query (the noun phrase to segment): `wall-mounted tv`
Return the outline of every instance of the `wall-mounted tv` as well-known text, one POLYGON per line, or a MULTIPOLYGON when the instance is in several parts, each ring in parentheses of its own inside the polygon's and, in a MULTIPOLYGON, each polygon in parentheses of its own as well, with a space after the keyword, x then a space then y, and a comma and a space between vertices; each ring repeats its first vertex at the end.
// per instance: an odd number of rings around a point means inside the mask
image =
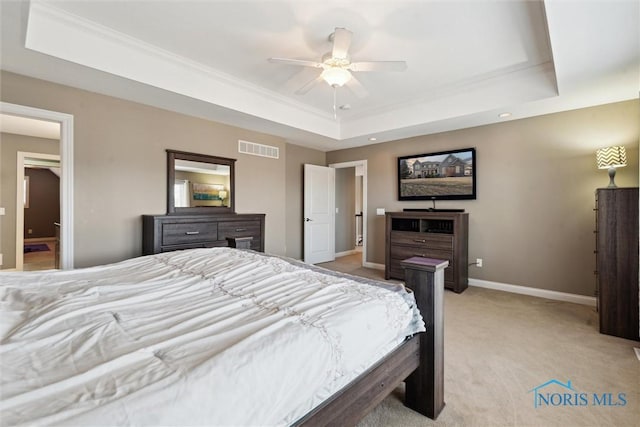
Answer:
POLYGON ((462 149, 398 157, 398 196, 400 201, 419 200, 455 200, 476 199, 476 153, 475 148, 462 149))

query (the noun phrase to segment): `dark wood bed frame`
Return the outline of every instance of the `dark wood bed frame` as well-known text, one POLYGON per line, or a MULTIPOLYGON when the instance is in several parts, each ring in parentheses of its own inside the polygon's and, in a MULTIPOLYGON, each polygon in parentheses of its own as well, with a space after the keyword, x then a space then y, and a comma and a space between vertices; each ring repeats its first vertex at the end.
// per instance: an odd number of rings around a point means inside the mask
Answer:
POLYGON ((415 335, 407 340, 386 357, 298 421, 293 425, 298 426, 345 426, 354 425, 387 396, 402 382, 406 380, 405 405, 414 410, 435 420, 444 407, 444 372, 443 317, 444 269, 449 262, 419 257, 414 257, 401 262, 405 272, 405 280, 407 287, 413 290, 418 307, 425 322, 426 332, 415 335))

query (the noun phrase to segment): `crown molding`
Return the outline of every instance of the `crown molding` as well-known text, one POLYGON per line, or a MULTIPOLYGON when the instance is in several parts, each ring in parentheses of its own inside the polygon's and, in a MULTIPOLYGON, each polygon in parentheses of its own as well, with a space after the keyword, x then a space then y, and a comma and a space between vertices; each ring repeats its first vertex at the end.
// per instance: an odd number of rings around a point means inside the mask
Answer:
MULTIPOLYGON (((491 111, 513 105, 520 105, 543 99, 556 98, 558 93, 553 63, 548 61, 540 64, 505 68, 501 70, 479 76, 473 79, 452 83, 415 100, 410 100, 376 110, 368 110, 366 115, 353 115, 344 120, 340 135, 341 139, 351 139, 366 133, 375 134, 387 131, 386 123, 393 121, 394 129, 426 126, 451 119, 473 115, 481 111, 491 111)), ((500 121, 497 116, 488 123, 500 121)))
POLYGON ((339 136, 339 123, 328 112, 320 110, 213 69, 202 64, 65 11, 43 2, 30 2, 25 44, 26 48, 95 69, 254 116, 335 139, 339 136))

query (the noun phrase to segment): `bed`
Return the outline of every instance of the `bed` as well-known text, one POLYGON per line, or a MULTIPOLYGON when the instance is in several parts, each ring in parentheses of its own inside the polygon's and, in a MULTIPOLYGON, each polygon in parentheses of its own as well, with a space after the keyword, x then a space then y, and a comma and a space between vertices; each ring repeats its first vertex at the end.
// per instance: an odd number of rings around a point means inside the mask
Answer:
MULTIPOLYGON (((295 425, 352 424, 413 371, 407 383, 407 404, 435 419, 444 404, 432 403, 442 397, 434 382, 441 382, 441 375, 432 367, 443 342, 420 339, 438 329, 427 319, 427 335, 422 317, 433 320, 433 306, 421 317, 416 304, 434 306, 434 293, 407 292, 403 286, 376 282, 319 269, 284 258, 230 248, 211 248, 171 252, 132 259, 115 264, 68 271, 0 274, 0 358, 2 377, 0 408, 3 425, 295 425)), ((434 279, 417 268, 406 277, 414 281, 434 279)))

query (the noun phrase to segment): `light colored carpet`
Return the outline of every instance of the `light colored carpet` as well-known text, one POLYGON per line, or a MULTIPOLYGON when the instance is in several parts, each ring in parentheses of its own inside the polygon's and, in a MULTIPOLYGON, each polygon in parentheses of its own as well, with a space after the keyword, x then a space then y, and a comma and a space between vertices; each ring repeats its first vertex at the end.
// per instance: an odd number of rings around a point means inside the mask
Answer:
MULTIPOLYGON (((461 294, 445 291, 445 408, 435 422, 403 406, 403 388, 399 387, 374 410, 360 422, 359 427, 453 425, 468 426, 640 426, 640 362, 633 351, 640 343, 598 333, 598 315, 593 307, 471 287, 461 294), (530 390, 552 379, 565 383, 570 380, 576 393, 586 393, 589 403, 585 406, 541 406, 534 409, 534 393, 530 390), (612 393, 612 403, 621 403, 617 393, 625 393, 626 406, 593 405, 593 393, 612 393)), ((358 255, 320 265, 327 268, 382 279, 383 271, 360 268, 358 255)), ((567 391, 553 384, 545 390, 554 394, 567 391)))

